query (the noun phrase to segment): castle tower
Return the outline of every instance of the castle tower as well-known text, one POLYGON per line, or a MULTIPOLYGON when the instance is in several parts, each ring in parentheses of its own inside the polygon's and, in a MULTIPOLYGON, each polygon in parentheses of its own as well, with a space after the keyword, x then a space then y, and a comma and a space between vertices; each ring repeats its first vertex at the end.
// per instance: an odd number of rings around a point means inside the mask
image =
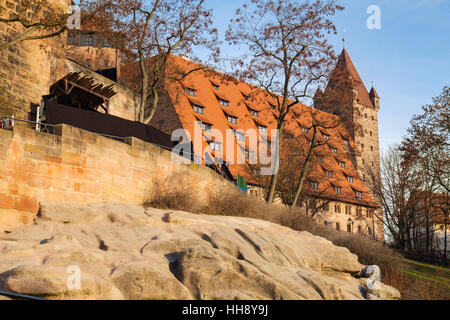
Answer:
MULTIPOLYGON (((320 109, 337 115, 341 117, 351 134, 356 146, 356 150, 354 150, 354 159, 359 175, 363 181, 367 182, 370 174, 375 173, 378 177, 380 173, 380 155, 378 121, 378 112, 380 108, 380 99, 378 94, 374 87, 368 92, 345 47, 339 56, 335 69, 334 68, 328 84, 322 95, 320 92, 316 93, 321 99, 315 98, 315 106, 320 109)), ((374 229, 383 230, 382 224, 374 229)), ((381 230, 376 233, 381 235, 381 230)))
POLYGON ((338 59, 335 70, 333 71, 328 84, 323 94, 319 92, 315 94, 320 96, 319 103, 315 103, 317 108, 340 116, 344 121, 349 130, 352 134, 356 145, 355 158, 360 176, 363 180, 367 175, 367 170, 373 170, 378 173, 380 172, 380 156, 379 143, 378 120, 378 112, 380 108, 380 98, 374 87, 368 92, 346 49, 343 49, 338 59))

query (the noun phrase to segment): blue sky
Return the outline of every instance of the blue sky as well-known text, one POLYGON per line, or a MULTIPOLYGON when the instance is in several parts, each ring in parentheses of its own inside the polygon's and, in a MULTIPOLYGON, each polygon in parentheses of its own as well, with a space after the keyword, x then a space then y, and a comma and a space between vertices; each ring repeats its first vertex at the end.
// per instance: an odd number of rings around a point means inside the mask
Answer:
MULTIPOLYGON (((450 85, 450 0, 340 0, 345 9, 337 14, 334 20, 340 34, 330 37, 330 42, 335 45, 335 50, 339 53, 342 49, 342 37, 347 38, 346 47, 362 79, 369 91, 373 80, 381 99, 381 107, 379 118, 380 143, 382 149, 393 143, 401 141, 413 115, 421 112, 421 106, 431 102, 432 97, 439 95, 445 85, 450 85), (365 24, 369 16, 366 11, 370 5, 378 5, 381 10, 381 30, 369 30, 365 24)), ((207 5, 213 9, 216 25, 223 36, 237 8, 244 2, 240 0, 208 0, 207 5)), ((236 48, 224 47, 223 53, 232 55, 236 52, 236 48)))

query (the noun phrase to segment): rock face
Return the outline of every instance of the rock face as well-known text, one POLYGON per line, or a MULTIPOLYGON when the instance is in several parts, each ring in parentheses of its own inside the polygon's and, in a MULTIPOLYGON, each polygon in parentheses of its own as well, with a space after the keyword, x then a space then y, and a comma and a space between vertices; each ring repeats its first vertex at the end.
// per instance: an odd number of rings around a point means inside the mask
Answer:
POLYGON ((60 204, 43 204, 34 225, 20 228, 8 234, 0 235, 0 290, 9 291, 52 299, 378 299, 397 299, 401 297, 396 289, 383 285, 376 295, 367 292, 366 279, 356 277, 361 273, 362 267, 357 258, 345 248, 335 246, 331 242, 306 232, 299 232, 265 221, 243 218, 201 215, 165 210, 149 209, 133 206, 102 203, 88 206, 60 204))

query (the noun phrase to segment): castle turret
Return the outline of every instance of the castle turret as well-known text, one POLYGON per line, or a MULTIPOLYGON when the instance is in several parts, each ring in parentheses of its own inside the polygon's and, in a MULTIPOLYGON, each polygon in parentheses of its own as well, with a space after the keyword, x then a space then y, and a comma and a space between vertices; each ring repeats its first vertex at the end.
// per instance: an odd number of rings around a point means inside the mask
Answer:
POLYGON ((373 105, 378 112, 380 106, 379 101, 380 99, 378 94, 374 87, 372 87, 371 92, 370 90, 369 96, 373 105))

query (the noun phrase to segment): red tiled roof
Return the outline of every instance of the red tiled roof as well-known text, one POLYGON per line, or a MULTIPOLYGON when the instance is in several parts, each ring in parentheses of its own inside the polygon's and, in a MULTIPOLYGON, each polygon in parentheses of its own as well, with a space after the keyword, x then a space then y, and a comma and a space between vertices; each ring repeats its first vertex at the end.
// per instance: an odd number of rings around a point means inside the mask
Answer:
MULTIPOLYGON (((184 129, 194 136, 194 122, 196 118, 212 125, 214 129, 222 131, 225 139, 225 131, 230 128, 238 129, 244 132, 252 128, 258 135, 258 141, 271 140, 271 129, 277 129, 277 121, 270 103, 274 99, 264 91, 244 82, 235 79, 228 81, 229 76, 216 74, 212 76, 200 71, 189 74, 183 83, 196 90, 195 100, 200 105, 205 107, 205 116, 195 114, 190 104, 193 99, 184 93, 184 90, 180 83, 166 78, 165 87, 172 101, 175 110, 184 129), (228 122, 225 113, 238 118, 237 126, 228 122), (267 133, 260 134, 257 127, 257 123, 267 127, 267 133), (218 103, 217 98, 229 101, 229 107, 223 107, 218 103), (252 116, 249 111, 248 107, 258 111, 258 117, 252 116), (249 101, 244 100, 242 92, 248 92, 249 101), (214 90, 211 84, 212 81, 219 86, 219 90, 214 90)), ((362 181, 358 177, 356 170, 353 166, 352 162, 345 151, 346 145, 342 136, 350 136, 342 124, 337 127, 323 130, 331 137, 329 141, 338 151, 337 155, 332 153, 326 144, 317 148, 317 152, 325 156, 323 166, 334 172, 333 178, 327 178, 319 164, 313 167, 309 178, 319 182, 320 197, 374 207, 377 206, 370 196, 362 181), (352 187, 363 192, 363 198, 358 200, 352 187), (342 195, 337 195, 332 184, 339 185, 342 189, 342 195), (346 169, 340 167, 336 157, 346 162, 346 169), (348 182, 345 174, 351 174, 354 179, 353 183, 348 182)), ((310 128, 312 123, 312 112, 317 113, 317 120, 338 123, 340 119, 334 115, 300 104, 291 107, 293 111, 286 116, 285 131, 295 136, 311 139, 312 135, 312 130, 305 134, 301 127, 310 128)), ((247 166, 237 164, 236 154, 234 159, 226 159, 226 153, 222 152, 223 161, 231 162, 228 169, 236 179, 238 173, 250 182, 255 180, 249 175, 247 166)), ((171 56, 169 65, 174 65, 187 71, 199 66, 194 63, 176 56, 171 56)), ((236 145, 243 147, 247 150, 254 151, 249 149, 249 141, 241 142, 235 138, 232 143, 236 153, 236 145)), ((312 195, 316 195, 319 191, 307 188, 307 192, 312 195)), ((205 142, 203 142, 205 153, 211 155, 205 142)), ((227 148, 225 140, 222 146, 223 152, 227 148)), ((351 147, 355 143, 349 138, 351 147)), ((221 156, 216 151, 215 156, 221 156)), ((204 155, 196 155, 204 158, 204 155)))
POLYGON ((352 88, 358 91, 358 103, 367 107, 373 107, 373 105, 368 92, 363 82, 352 61, 346 49, 343 49, 340 55, 336 66, 339 70, 346 71, 352 78, 354 87, 352 88))

